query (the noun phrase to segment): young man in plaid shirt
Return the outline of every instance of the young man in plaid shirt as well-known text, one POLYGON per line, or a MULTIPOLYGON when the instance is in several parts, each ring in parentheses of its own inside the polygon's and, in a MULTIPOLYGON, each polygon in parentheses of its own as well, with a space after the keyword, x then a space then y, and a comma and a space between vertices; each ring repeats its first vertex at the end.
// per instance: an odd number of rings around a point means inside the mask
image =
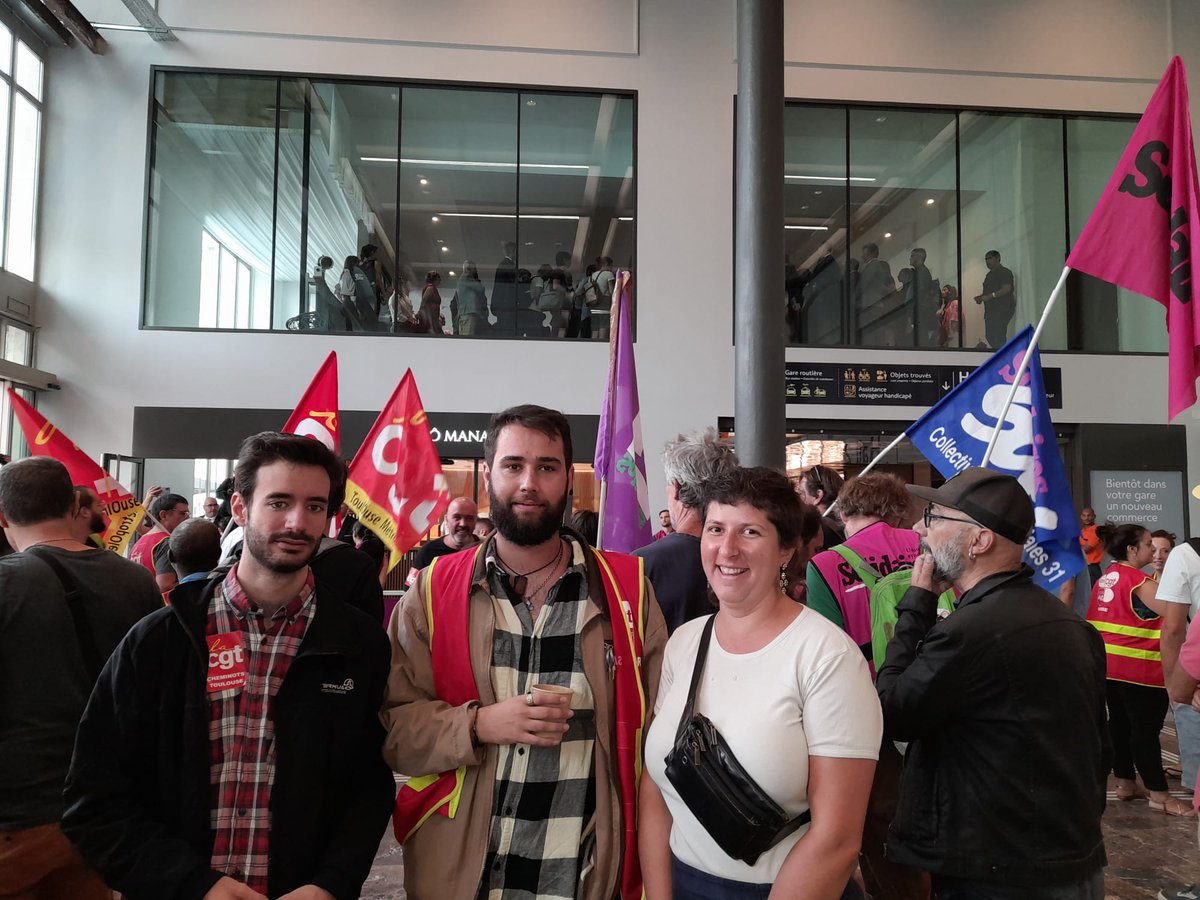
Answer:
POLYGON ((541 407, 520 405, 493 416, 485 446, 485 480, 497 534, 479 546, 437 559, 406 594, 389 625, 394 658, 383 715, 389 731, 385 755, 397 771, 414 776, 401 790, 394 822, 404 848, 406 890, 415 900, 641 897, 633 818, 643 725, 657 689, 667 628, 638 560, 619 554, 596 554, 579 535, 561 526, 571 484, 572 438, 564 415, 541 407), (572 689, 571 696, 546 696, 533 689, 546 684, 572 689))
POLYGON ((67 787, 64 829, 88 862, 129 899, 170 897, 212 900, 346 900, 360 896, 394 798, 394 782, 380 752, 384 732, 378 720, 388 662, 388 644, 375 622, 325 590, 309 569, 332 510, 338 509, 344 490, 344 466, 322 443, 302 436, 262 433, 244 441, 235 475, 234 518, 245 527, 245 551, 226 576, 182 584, 172 593, 172 606, 147 618, 123 641, 102 673, 80 726, 67 787))

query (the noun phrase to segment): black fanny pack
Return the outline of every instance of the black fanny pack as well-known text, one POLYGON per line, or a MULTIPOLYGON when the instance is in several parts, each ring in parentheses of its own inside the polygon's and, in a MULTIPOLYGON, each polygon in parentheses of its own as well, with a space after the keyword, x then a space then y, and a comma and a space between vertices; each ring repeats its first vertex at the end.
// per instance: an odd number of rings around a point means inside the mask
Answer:
POLYGON ((705 625, 699 644, 686 706, 682 715, 673 749, 665 760, 667 777, 691 812, 725 853, 752 866, 762 853, 812 819, 809 809, 789 820, 786 813, 754 780, 740 764, 719 732, 710 720, 694 711, 697 689, 704 666, 715 620, 713 615, 705 625))

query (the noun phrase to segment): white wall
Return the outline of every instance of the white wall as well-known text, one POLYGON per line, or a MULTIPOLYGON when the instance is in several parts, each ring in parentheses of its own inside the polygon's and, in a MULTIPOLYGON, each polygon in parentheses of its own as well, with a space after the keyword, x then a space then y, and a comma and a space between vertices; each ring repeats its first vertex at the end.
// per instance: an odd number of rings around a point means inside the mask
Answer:
MULTIPOLYGON (((253 16, 255 4, 171 2, 161 5, 166 20, 188 25, 177 44, 156 44, 141 35, 109 32, 110 54, 57 51, 49 62, 40 271, 41 366, 60 375, 65 390, 43 398, 42 409, 90 452, 128 451, 135 405, 290 407, 330 347, 340 351, 343 407, 378 410, 406 367, 412 366, 428 409, 485 412, 526 400, 577 413, 597 413, 607 358, 602 345, 432 340, 138 331, 149 68, 153 64, 629 90, 638 92, 638 241, 639 357, 643 429, 650 458, 673 433, 703 426, 733 412, 733 349, 731 345, 733 98, 736 90, 734 3, 729 0, 580 1, 590 12, 548 31, 523 12, 551 15, 549 2, 493 4, 472 0, 438 4, 442 9, 471 10, 470 27, 440 28, 441 14, 422 4, 359 0, 339 6, 338 21, 396 16, 373 29, 374 40, 329 38, 329 6, 312 0, 259 4, 265 16, 253 16), (247 34, 286 20, 285 32, 311 31, 315 38, 247 34), (455 39, 488 47, 455 47, 455 39)), ((786 91, 789 98, 1116 112, 1140 112, 1174 48, 1200 73, 1200 13, 1184 0, 1046 0, 1014 4, 982 0, 843 1, 833 17, 823 3, 794 0, 788 4, 786 91)), ((1166 363, 1163 359, 1047 355, 1045 364, 1063 366, 1065 405, 1059 421, 1165 422, 1166 363)), ((912 352, 789 349, 789 360, 908 361, 912 352)), ((845 418, 846 407, 791 407, 794 416, 845 418)), ((916 417, 918 408, 851 412, 860 419, 916 417)), ((1193 462, 1200 481, 1200 427, 1188 412, 1193 462)), ((976 362, 976 355, 922 352, 926 362, 976 362)), ((651 463, 651 504, 660 506, 661 475, 651 463)))

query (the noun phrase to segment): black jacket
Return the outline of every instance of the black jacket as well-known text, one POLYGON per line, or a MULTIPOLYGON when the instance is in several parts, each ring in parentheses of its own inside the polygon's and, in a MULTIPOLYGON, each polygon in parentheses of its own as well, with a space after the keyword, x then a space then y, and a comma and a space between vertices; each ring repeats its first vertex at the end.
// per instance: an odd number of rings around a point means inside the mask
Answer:
POLYGON ((1060 885, 1082 880, 1106 863, 1100 824, 1111 757, 1105 710, 1106 661, 1103 641, 1092 627, 1031 581, 1031 569, 989 576, 963 595, 955 612, 939 623, 934 593, 911 587, 896 608, 900 616, 877 681, 888 738, 909 742, 897 808, 887 843, 887 856, 896 862, 952 877, 1022 886, 1060 885))
MULTIPOLYGON (((207 609, 216 581, 182 584, 172 595, 172 606, 143 619, 122 642, 104 668, 79 727, 74 754, 66 784, 63 828, 88 862, 130 900, 201 898, 222 875, 211 869, 209 722, 206 696, 207 652, 204 638, 207 609)), ((271 802, 269 893, 274 898, 311 882, 342 900, 359 897, 394 802, 394 779, 380 752, 385 733, 378 717, 389 666, 390 645, 382 629, 361 612, 333 599, 322 600, 318 585, 315 616, 273 705, 277 760, 271 802)))

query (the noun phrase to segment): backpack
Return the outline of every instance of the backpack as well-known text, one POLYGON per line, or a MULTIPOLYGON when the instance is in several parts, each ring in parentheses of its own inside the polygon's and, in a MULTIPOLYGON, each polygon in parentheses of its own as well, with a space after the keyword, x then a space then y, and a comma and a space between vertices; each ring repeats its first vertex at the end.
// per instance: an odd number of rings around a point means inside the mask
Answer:
MULTIPOLYGON (((882 577, 853 550, 842 544, 831 548, 848 562, 869 591, 869 604, 871 628, 871 659, 876 672, 881 668, 885 657, 887 646, 894 634, 897 618, 896 607, 911 584, 912 572, 911 567, 894 571, 882 577)), ((948 614, 954 611, 955 594, 949 589, 938 598, 938 608, 948 614)))

